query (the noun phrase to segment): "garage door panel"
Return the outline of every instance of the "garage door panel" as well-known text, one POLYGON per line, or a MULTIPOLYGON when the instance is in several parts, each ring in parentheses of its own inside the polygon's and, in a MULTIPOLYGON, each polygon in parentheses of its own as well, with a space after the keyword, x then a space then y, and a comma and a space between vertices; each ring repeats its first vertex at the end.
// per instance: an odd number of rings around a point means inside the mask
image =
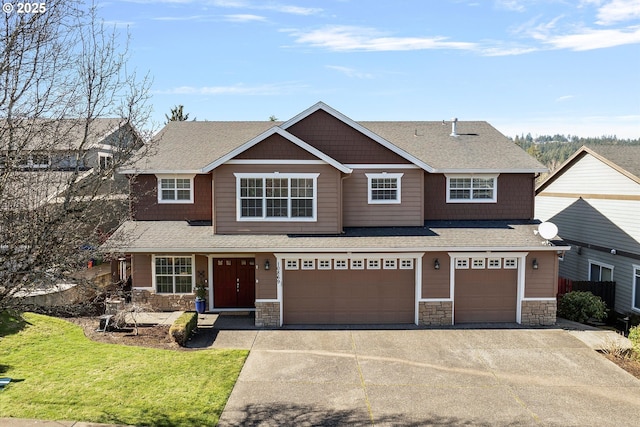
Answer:
POLYGON ((484 322, 516 322, 517 291, 517 269, 499 269, 493 270, 487 269, 456 270, 455 282, 455 310, 454 323, 484 322))
POLYGON ((312 271, 294 270, 284 272, 283 288, 284 308, 284 323, 291 324, 361 324, 384 323, 414 323, 414 307, 415 279, 413 270, 318 270, 312 271))

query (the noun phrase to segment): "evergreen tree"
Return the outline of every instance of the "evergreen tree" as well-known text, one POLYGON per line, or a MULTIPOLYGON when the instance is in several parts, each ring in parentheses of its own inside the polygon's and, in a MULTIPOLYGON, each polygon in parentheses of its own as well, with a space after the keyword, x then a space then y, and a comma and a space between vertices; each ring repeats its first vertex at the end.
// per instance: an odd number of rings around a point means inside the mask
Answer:
POLYGON ((168 120, 164 123, 166 124, 171 121, 185 121, 188 119, 189 115, 187 112, 186 116, 183 111, 183 105, 178 105, 171 109, 171 116, 165 114, 166 120, 168 120))

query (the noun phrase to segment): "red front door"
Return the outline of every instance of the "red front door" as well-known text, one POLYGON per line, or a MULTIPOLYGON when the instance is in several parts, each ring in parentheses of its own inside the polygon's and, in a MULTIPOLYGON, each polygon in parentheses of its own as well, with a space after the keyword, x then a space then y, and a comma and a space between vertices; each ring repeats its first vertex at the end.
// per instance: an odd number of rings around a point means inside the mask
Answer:
POLYGON ((214 308, 249 308, 254 307, 255 297, 255 260, 252 258, 231 258, 229 259, 214 259, 213 277, 214 299, 214 308))

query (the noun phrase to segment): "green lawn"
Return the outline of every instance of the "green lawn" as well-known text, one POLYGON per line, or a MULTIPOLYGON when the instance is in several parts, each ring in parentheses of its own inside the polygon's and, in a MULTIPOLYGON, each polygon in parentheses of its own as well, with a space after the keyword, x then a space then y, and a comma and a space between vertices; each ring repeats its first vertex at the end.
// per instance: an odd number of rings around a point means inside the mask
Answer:
POLYGON ((200 426, 216 424, 248 354, 245 350, 220 350, 174 351, 98 343, 88 340, 80 327, 60 319, 28 313, 24 313, 22 325, 5 313, 0 313, 0 376, 13 377, 13 381, 0 395, 0 417, 12 417, 160 426, 200 426))

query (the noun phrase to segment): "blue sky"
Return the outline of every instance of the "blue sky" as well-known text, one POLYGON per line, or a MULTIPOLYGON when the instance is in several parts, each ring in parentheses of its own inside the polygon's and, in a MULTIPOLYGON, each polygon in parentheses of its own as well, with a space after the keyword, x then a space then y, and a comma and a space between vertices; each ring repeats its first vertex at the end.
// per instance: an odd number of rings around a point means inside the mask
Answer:
POLYGON ((160 126, 171 107, 180 104, 196 120, 266 120, 272 115, 285 121, 320 100, 356 120, 486 120, 506 135, 559 133, 582 136, 616 135, 621 138, 640 138, 640 0, 402 0, 376 1, 354 0, 144 0, 98 1, 100 16, 109 24, 130 32, 130 63, 140 72, 148 71, 153 79, 152 92, 153 120, 160 126))

